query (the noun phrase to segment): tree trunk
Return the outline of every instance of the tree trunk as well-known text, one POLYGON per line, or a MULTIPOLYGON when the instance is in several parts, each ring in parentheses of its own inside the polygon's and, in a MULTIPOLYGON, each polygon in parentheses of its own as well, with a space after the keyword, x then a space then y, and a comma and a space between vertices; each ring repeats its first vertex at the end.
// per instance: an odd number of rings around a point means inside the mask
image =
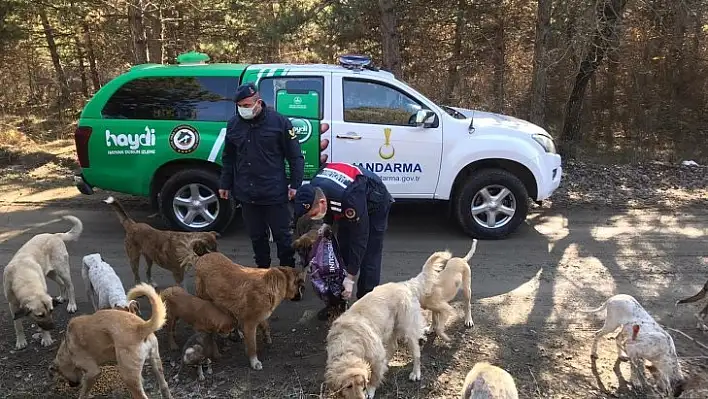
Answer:
POLYGON ((455 87, 458 85, 459 79, 459 73, 462 49, 462 42, 463 28, 465 24, 465 16, 466 0, 459 0, 456 15, 456 20, 454 40, 452 51, 452 54, 448 62, 448 75, 443 95, 443 103, 448 103, 452 100, 455 87))
POLYGON ((581 118, 586 89, 590 79, 610 49, 611 43, 615 42, 614 38, 618 35, 618 25, 621 20, 627 0, 605 0, 603 4, 598 5, 596 29, 589 44, 589 47, 576 75, 573 87, 565 107, 565 115, 561 137, 561 143, 566 156, 572 157, 575 145, 581 140, 581 118))
POLYGON ((401 68, 402 62, 401 57, 399 40, 394 3, 394 0, 378 0, 381 17, 381 27, 382 51, 384 68, 400 78, 401 75, 401 68))
POLYGON ((97 67, 96 59, 94 51, 93 43, 90 32, 90 28, 88 22, 84 21, 82 23, 82 27, 84 35, 84 39, 86 44, 86 52, 89 64, 89 68, 94 92, 98 91, 100 89, 101 85, 97 67))
POLYGON ((59 100, 62 107, 68 105, 70 98, 70 92, 63 68, 61 64, 54 36, 53 28, 51 27, 45 8, 39 8, 39 13, 44 31, 53 65, 55 70, 57 81, 60 91, 60 96, 59 100))
POLYGON ((608 150, 612 151, 614 148, 615 130, 615 126, 617 122, 617 111, 615 105, 615 94, 618 69, 619 64, 615 58, 617 53, 614 50, 608 57, 608 62, 606 88, 604 107, 608 112, 608 118, 603 122, 605 141, 608 150))
POLYGON ((162 8, 158 5, 151 16, 148 19, 150 27, 150 33, 148 42, 150 62, 164 63, 163 53, 164 55, 164 37, 163 14, 162 8))
POLYGON ((548 65, 547 59, 548 43, 550 36, 550 23, 552 0, 538 0, 535 32, 534 53, 531 92, 528 117, 531 122, 541 126, 545 126, 545 116, 548 71, 546 69, 548 65))
POLYGON ((135 64, 140 64, 147 63, 149 60, 148 43, 145 25, 144 7, 143 0, 130 0, 127 5, 128 9, 128 19, 130 27, 130 31, 133 47, 134 60, 135 64))
POLYGON ((78 34, 74 36, 79 67, 80 77, 81 81, 82 93, 86 99, 89 97, 88 81, 86 73, 84 52, 78 34))
POLYGON ((503 113, 505 100, 505 88, 504 84, 505 76, 505 32, 503 8, 500 8, 497 17, 497 25, 495 31, 494 47, 495 65, 493 75, 494 101, 493 107, 494 112, 503 113))

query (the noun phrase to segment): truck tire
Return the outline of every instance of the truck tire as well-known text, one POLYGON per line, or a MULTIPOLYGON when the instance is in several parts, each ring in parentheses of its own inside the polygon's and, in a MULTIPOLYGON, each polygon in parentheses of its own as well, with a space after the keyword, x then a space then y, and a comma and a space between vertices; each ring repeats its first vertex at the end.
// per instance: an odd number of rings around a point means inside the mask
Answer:
POLYGON ((176 230, 191 232, 216 231, 221 233, 231 224, 236 212, 236 204, 232 199, 226 200, 218 198, 219 177, 215 172, 199 169, 188 169, 176 173, 169 178, 161 188, 158 201, 161 216, 170 227, 176 230))
POLYGON ((475 238, 486 239, 502 239, 513 233, 526 218, 528 211, 528 193, 525 186, 518 177, 508 171, 500 169, 482 169, 472 174, 457 193, 454 210, 457 222, 465 233, 475 238))

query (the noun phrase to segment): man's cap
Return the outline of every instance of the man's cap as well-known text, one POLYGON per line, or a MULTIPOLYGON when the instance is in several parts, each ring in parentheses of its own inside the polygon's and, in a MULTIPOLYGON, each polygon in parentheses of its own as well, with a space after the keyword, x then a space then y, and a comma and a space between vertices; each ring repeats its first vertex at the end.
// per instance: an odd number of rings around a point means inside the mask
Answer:
POLYGON ((247 83, 241 85, 236 89, 236 93, 234 98, 234 102, 238 102, 242 100, 250 97, 256 94, 259 91, 253 83, 247 83))
POLYGON ((294 198, 293 197, 294 207, 294 212, 295 220, 299 218, 307 212, 308 212, 315 200, 315 188, 310 184, 304 184, 298 189, 294 198))

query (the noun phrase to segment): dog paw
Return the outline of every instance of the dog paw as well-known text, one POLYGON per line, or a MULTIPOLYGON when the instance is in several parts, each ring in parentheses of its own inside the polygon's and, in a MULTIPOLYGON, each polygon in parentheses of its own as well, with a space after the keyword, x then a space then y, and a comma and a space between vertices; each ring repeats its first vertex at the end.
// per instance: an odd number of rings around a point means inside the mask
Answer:
POLYGON ((366 393, 367 399, 374 399, 376 390, 376 388, 368 388, 366 393))
POLYGON ((465 323, 464 323, 467 328, 471 328, 474 327, 474 321, 473 323, 472 319, 468 319, 470 320, 466 320, 465 323))
POLYGON ((45 347, 52 345, 54 343, 53 339, 49 336, 43 336, 41 340, 41 345, 45 347))
POLYGON ((433 331, 433 330, 431 326, 425 326, 423 329, 423 334, 428 335, 432 333, 433 331))
POLYGON ((65 298, 64 298, 60 295, 53 299, 57 302, 57 303, 62 304, 65 302, 65 298))
POLYGON ((257 359, 251 359, 250 362, 252 369, 257 370, 262 370, 263 367, 261 361, 260 361, 257 359))
POLYGON ((28 344, 25 338, 23 336, 22 338, 18 338, 16 341, 15 349, 18 350, 26 348, 28 344))
POLYGON ((69 303, 67 306, 67 312, 70 313, 75 313, 77 310, 77 305, 74 303, 69 303))
POLYGON ((593 360, 597 360, 599 358, 597 354, 595 353, 591 353, 590 358, 593 360))
POLYGON ((420 381, 421 379, 421 374, 420 370, 413 370, 409 375, 409 380, 412 381, 420 381))

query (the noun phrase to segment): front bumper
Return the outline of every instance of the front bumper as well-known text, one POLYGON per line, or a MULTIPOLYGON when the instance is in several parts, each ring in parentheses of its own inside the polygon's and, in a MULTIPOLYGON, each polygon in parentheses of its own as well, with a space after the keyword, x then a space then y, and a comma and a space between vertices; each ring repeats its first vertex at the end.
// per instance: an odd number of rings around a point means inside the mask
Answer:
POLYGON ((82 174, 78 173, 80 174, 75 174, 73 177, 75 187, 77 188, 79 192, 85 195, 90 195, 94 194, 94 191, 91 185, 88 184, 85 180, 82 174))
POLYGON ((561 155, 546 153, 540 157, 539 163, 541 167, 541 177, 538 182, 538 194, 536 200, 541 201, 550 197, 555 190, 559 187, 562 178, 561 155))

